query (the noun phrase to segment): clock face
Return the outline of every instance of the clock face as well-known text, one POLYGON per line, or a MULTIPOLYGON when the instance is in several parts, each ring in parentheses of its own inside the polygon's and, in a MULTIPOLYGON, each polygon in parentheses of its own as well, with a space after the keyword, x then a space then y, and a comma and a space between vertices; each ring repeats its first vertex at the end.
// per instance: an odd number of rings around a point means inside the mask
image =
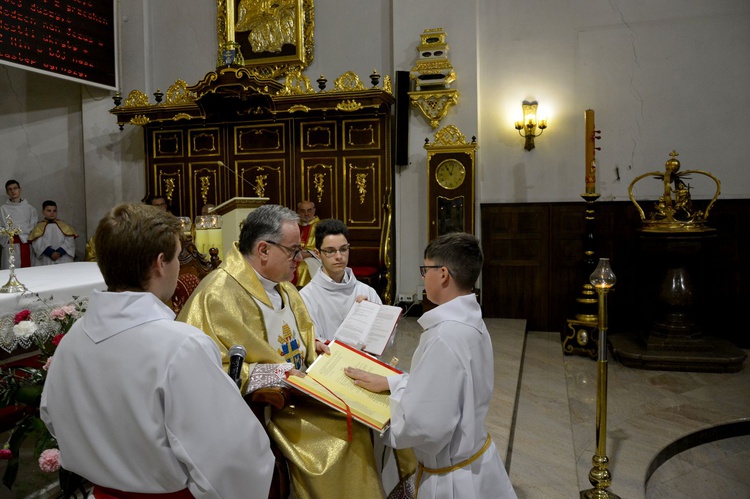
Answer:
POLYGON ((446 189, 454 189, 462 185, 465 179, 466 173, 465 167, 458 161, 454 159, 448 159, 441 162, 437 167, 435 171, 435 176, 436 180, 440 186, 446 189))

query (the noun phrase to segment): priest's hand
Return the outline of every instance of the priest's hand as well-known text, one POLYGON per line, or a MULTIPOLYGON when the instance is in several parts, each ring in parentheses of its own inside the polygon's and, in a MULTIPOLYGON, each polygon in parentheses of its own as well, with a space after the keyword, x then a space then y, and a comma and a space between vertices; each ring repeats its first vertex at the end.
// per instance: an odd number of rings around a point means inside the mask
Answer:
POLYGON ((368 297, 365 295, 359 295, 355 298, 355 302, 359 303, 360 302, 364 301, 368 301, 368 297))
POLYGON ((386 377, 355 368, 351 367, 347 367, 343 370, 346 375, 354 380, 354 384, 373 392, 385 392, 389 391, 389 385, 386 377))

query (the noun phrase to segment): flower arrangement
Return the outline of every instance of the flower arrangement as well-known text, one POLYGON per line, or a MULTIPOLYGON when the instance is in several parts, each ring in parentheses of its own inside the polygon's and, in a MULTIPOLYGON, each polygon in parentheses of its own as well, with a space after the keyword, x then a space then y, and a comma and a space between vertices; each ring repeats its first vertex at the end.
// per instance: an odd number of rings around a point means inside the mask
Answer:
POLYGON ((21 416, 11 431, 8 441, 0 451, 0 460, 8 460, 5 473, 2 479, 3 484, 10 489, 15 481, 20 464, 19 453, 22 443, 29 437, 36 439, 34 454, 42 471, 49 472, 61 471, 57 442, 49 432, 39 416, 39 408, 46 375, 53 358, 54 351, 75 322, 84 314, 87 306, 87 299, 75 297, 73 302, 53 307, 37 295, 42 305, 33 311, 28 309, 0 318, 0 347, 9 352, 19 347, 26 348, 37 347, 40 353, 22 366, 0 367, 0 409, 14 411, 21 416))

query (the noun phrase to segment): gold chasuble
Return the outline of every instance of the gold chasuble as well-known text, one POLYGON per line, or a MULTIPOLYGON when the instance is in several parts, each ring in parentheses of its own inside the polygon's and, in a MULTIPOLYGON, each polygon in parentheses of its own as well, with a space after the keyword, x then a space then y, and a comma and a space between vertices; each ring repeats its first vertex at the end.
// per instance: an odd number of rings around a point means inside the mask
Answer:
MULTIPOLYGON (((296 321, 296 328, 282 327, 277 331, 267 331, 262 307, 274 308, 254 270, 240 253, 235 243, 218 269, 207 275, 198 286, 179 314, 178 320, 194 325, 213 338, 219 347, 225 368, 229 365, 228 350, 234 345, 243 345, 248 352, 243 367, 243 394, 247 386, 248 376, 256 363, 285 363, 288 349, 279 348, 280 343, 292 342, 293 329, 299 332, 299 336, 306 349, 304 363, 309 366, 316 356, 313 325, 302 299, 294 286, 289 283, 279 283, 284 307, 290 308, 296 321), (269 336, 273 338, 272 345, 268 340, 269 336)), ((301 499, 352 497, 359 499, 381 498, 385 496, 377 471, 369 429, 359 424, 353 424, 353 439, 350 443, 347 438, 347 423, 344 415, 310 398, 300 398, 295 404, 280 411, 273 410, 268 427, 269 433, 289 462, 294 493, 301 499)), ((246 417, 254 417, 249 410, 246 417)))

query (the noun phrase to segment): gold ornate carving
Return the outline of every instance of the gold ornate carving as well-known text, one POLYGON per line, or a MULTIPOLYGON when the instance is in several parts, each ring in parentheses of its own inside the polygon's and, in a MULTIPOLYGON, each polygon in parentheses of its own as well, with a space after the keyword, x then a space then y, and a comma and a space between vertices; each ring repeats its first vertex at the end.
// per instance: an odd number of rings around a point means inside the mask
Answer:
POLYGON ((337 110, 346 111, 350 112, 358 110, 362 108, 362 104, 352 99, 348 99, 350 100, 345 100, 337 104, 336 107, 337 110))
POLYGON ((194 102, 196 97, 195 93, 191 92, 187 90, 187 83, 183 80, 175 80, 175 83, 170 86, 167 91, 163 105, 169 105, 190 104, 194 102))
POLYGON ((134 125, 141 126, 148 125, 146 124, 150 123, 150 119, 147 117, 143 115, 137 115, 132 118, 131 117, 130 123, 134 125))
POLYGON ((163 181, 165 195, 170 204, 172 201, 175 188, 174 178, 164 178, 163 181))
POLYGON ((455 125, 448 125, 434 134, 434 146, 456 146, 469 145, 465 137, 455 125))
POLYGON ((701 232, 714 230, 706 225, 710 210, 720 194, 720 181, 710 173, 702 170, 687 170, 680 172, 680 163, 676 158, 678 154, 674 149, 670 154, 670 159, 666 161, 664 172, 651 172, 643 174, 635 178, 628 187, 629 197, 636 207, 642 220, 642 230, 652 232, 701 232), (663 186, 663 193, 654 205, 654 210, 647 219, 644 211, 636 200, 632 191, 635 184, 647 176, 652 176, 656 179, 661 181, 663 186), (691 186, 684 181, 691 179, 690 174, 706 176, 715 182, 716 188, 713 197, 704 210, 694 209, 690 193, 691 186))
POLYGON ((293 95, 312 94, 316 92, 311 85, 310 81, 306 76, 302 74, 299 68, 296 68, 286 75, 284 87, 277 95, 293 95))
POLYGON ((357 74, 351 71, 347 71, 335 79, 333 92, 343 92, 365 90, 365 86, 361 81, 357 74))
POLYGON ((244 56, 243 62, 250 72, 258 76, 275 79, 286 75, 291 71, 303 69, 313 61, 314 33, 314 0, 278 0, 273 2, 266 0, 237 0, 228 5, 226 0, 217 0, 217 26, 218 46, 222 48, 233 45, 235 30, 237 35, 238 52, 244 56), (236 23, 233 31, 227 24, 236 18, 236 23), (236 4, 236 16, 227 10, 236 4))
POLYGON ((298 111, 307 112, 311 111, 309 110, 311 109, 307 106, 299 104, 294 104, 296 105, 291 106, 288 111, 291 113, 298 111))
POLYGON ((122 105, 123 108, 136 107, 148 106, 149 102, 148 98, 146 94, 138 90, 132 90, 122 105))
POLYGON ((202 200, 204 205, 208 203, 208 194, 210 187, 210 176, 201 176, 200 178, 201 188, 200 188, 202 200))
POLYGON ((193 118, 194 117, 186 113, 178 113, 173 117, 173 121, 186 120, 192 120, 193 118))
POLYGON ((254 185, 254 191, 257 197, 265 197, 265 190, 267 183, 267 179, 268 175, 256 175, 254 185))
POLYGON ((314 186, 316 190, 318 203, 321 203, 323 197, 325 182, 325 173, 315 173, 313 176, 313 180, 314 186))
POLYGON ((450 107, 457 104, 459 95, 459 91, 452 89, 444 90, 409 92, 410 100, 412 104, 419 108, 423 115, 429 120, 430 124, 433 129, 438 127, 440 122, 446 115, 450 107))
POLYGON ((367 179, 368 173, 357 173, 355 182, 356 182, 357 189, 359 194, 359 198, 360 204, 364 204, 365 199, 367 194, 367 179))
POLYGON ((383 90, 388 93, 392 95, 393 95, 392 82, 390 75, 386 75, 384 78, 383 83, 383 90))

